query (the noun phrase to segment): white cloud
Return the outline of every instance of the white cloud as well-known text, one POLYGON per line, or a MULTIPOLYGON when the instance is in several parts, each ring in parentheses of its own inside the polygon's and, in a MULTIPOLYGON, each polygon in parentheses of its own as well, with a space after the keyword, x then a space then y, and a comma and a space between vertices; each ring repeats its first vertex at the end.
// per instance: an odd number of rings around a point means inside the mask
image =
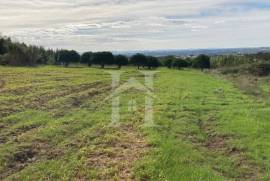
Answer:
POLYGON ((0 1, 0 32, 7 35, 28 43, 41 45, 54 48, 66 48, 75 49, 80 51, 93 50, 118 50, 174 48, 196 48, 219 47, 269 46, 269 36, 267 31, 270 27, 270 3, 266 0, 182 0, 79 0, 75 1, 67 0, 21 0, 19 1, 7 0, 5 1, 0 1))

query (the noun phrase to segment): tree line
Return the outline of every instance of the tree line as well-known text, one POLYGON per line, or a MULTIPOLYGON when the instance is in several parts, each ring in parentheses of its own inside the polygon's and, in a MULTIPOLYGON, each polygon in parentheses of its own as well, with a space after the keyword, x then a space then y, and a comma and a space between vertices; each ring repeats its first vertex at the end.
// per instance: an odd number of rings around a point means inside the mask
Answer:
POLYGON ((70 50, 61 50, 56 52, 56 63, 62 65, 67 66, 71 63, 78 63, 87 65, 91 67, 93 65, 98 65, 102 68, 105 68, 105 66, 116 66, 119 68, 126 65, 136 65, 139 69, 142 67, 146 67, 149 69, 151 69, 159 67, 160 65, 158 58, 150 56, 146 56, 142 54, 138 54, 134 55, 130 58, 124 55, 114 55, 110 52, 86 52, 81 55, 73 50, 69 51, 70 50))
POLYGON ((139 67, 147 67, 150 69, 160 66, 159 61, 156 57, 148 56, 141 54, 137 54, 131 57, 128 57, 124 55, 114 55, 110 52, 86 52, 81 55, 75 50, 58 50, 46 49, 42 47, 36 46, 30 46, 23 43, 13 42, 10 38, 0 37, 0 65, 23 66, 48 65, 61 65, 67 67, 71 64, 77 63, 84 64, 90 66, 95 65, 99 65, 102 69, 106 66, 111 66, 115 65, 119 68, 126 65, 135 65, 139 67))
POLYGON ((23 43, 13 42, 10 38, 0 37, 0 65, 23 66, 50 65, 61 65, 67 67, 71 64, 82 64, 90 66, 94 65, 103 68, 107 66, 115 66, 120 69, 123 66, 130 65, 135 66, 139 69, 144 68, 150 69, 154 69, 160 66, 164 66, 170 68, 174 68, 179 69, 187 67, 199 68, 202 69, 206 68, 210 68, 210 57, 203 55, 198 56, 193 58, 189 57, 185 58, 172 56, 164 57, 160 57, 148 56, 139 53, 134 55, 130 57, 123 55, 113 55, 113 53, 104 51, 105 52, 87 52, 80 54, 74 50, 58 50, 46 49, 42 47, 36 46, 27 45, 23 43))
POLYGON ((187 58, 171 56, 161 58, 161 61, 163 65, 164 66, 171 69, 173 68, 178 69, 190 67, 200 69, 207 69, 211 68, 210 57, 206 55, 203 54, 195 57, 185 57, 187 58))
POLYGON ((12 42, 10 38, 8 38, 0 37, 0 64, 3 65, 24 66, 33 66, 39 64, 53 64, 55 60, 55 51, 54 51, 50 49, 46 49, 42 47, 36 46, 30 46, 23 43, 13 42, 12 42))

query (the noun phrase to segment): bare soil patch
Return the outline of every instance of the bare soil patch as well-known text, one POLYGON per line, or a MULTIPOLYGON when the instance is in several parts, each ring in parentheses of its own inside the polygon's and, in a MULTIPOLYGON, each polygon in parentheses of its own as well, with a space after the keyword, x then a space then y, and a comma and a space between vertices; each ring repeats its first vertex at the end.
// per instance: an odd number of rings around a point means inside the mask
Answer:
POLYGON ((5 169, 1 170, 0 173, 0 180, 2 180, 15 173, 18 172, 23 169, 29 165, 39 161, 40 160, 44 159, 49 160, 54 159, 63 155, 65 150, 62 150, 56 149, 47 143, 45 142, 40 141, 36 141, 30 145, 23 145, 19 146, 15 152, 5 158, 5 169))

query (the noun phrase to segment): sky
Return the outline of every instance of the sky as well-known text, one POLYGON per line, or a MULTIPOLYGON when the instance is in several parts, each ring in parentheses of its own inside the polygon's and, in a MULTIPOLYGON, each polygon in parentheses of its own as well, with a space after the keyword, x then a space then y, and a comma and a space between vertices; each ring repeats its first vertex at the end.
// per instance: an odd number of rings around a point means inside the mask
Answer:
POLYGON ((254 47, 270 47, 270 0, 15 0, 0 0, 0 31, 1 35, 10 36, 13 40, 26 42, 28 44, 40 45, 50 48, 56 49, 63 48, 76 50, 80 52, 89 51, 116 51, 174 49, 219 48, 254 47))

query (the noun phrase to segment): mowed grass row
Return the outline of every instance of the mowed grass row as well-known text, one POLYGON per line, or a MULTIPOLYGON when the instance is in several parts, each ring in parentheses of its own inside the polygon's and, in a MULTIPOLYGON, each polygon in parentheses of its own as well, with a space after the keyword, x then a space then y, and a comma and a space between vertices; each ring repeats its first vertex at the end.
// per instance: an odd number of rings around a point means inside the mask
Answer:
MULTIPOLYGON (((154 118, 156 126, 151 128, 144 128, 144 93, 133 89, 122 94, 120 106, 121 125, 115 128, 109 127, 111 119, 111 100, 103 101, 111 92, 110 74, 100 69, 88 68, 72 68, 50 67, 26 68, 12 68, 0 67, 1 80, 5 80, 6 84, 0 95, 0 180, 124 180, 132 179, 139 180, 269 180, 269 136, 268 131, 270 124, 267 116, 270 112, 268 99, 257 100, 238 89, 229 81, 196 71, 190 70, 174 70, 160 69, 154 79, 155 93, 156 97, 154 101, 154 118), (133 110, 130 109, 130 103, 134 103, 133 110)), ((141 73, 133 68, 124 68, 121 77, 121 84, 133 77, 144 84, 144 78, 141 73)), ((267 86, 265 82, 261 87, 267 92, 267 86)))
MULTIPOLYGON (((267 141, 270 137, 269 132, 270 125, 269 118, 270 109, 268 99, 259 96, 255 97, 245 93, 237 88, 230 82, 225 79, 195 71, 185 70, 181 71, 172 70, 168 71, 161 71, 155 83, 158 99, 155 105, 155 118, 157 127, 146 131, 154 148, 150 155, 138 166, 138 170, 139 175, 148 177, 154 180, 260 180, 270 180, 269 170, 270 166, 269 161, 270 146, 267 141)), ((265 81, 261 84, 264 89, 264 94, 268 94, 266 86, 269 82, 265 81)))
MULTIPOLYGON (((133 117, 136 122, 138 117, 134 117, 133 113, 129 113, 127 104, 121 104, 122 119, 125 123, 119 128, 113 128, 109 127, 111 119, 111 105, 110 100, 104 101, 111 93, 111 81, 110 74, 99 69, 79 68, 70 68, 40 67, 38 68, 2 68, 1 73, 1 79, 5 80, 6 84, 1 93, 1 101, 3 105, 0 110, 5 113, 1 118, 1 130, 0 134, 1 138, 0 151, 0 179, 9 180, 93 180, 120 179, 135 178, 132 173, 133 163, 139 158, 141 153, 145 152, 147 146, 141 134, 136 132, 136 129, 132 122, 123 120, 133 117)), ((122 75, 122 83, 131 76, 142 80, 145 78, 141 74, 133 69, 122 75)), ((139 97, 140 93, 136 93, 135 97, 139 97)))

